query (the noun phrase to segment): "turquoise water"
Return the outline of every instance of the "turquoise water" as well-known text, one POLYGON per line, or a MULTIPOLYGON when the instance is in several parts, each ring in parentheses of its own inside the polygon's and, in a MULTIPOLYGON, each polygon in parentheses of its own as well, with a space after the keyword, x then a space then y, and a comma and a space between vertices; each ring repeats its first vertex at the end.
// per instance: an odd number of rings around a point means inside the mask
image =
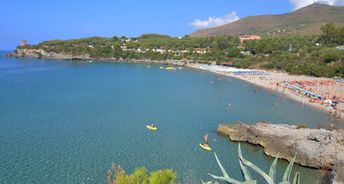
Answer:
MULTIPOLYGON (((0 58, 0 64, 0 183, 106 183, 106 170, 111 167, 112 162, 118 163, 129 172, 133 171, 136 167, 145 166, 150 170, 172 168, 178 172, 178 179, 183 183, 199 183, 200 179, 210 179, 207 173, 221 174, 213 155, 200 149, 198 145, 202 140, 204 133, 209 133, 210 143, 231 175, 238 179, 242 178, 238 163, 237 144, 216 134, 218 123, 238 121, 253 123, 262 119, 278 123, 305 124, 311 127, 327 124, 326 114, 291 100, 280 100, 279 95, 259 89, 254 93, 255 87, 247 83, 206 72, 185 69, 174 71, 159 70, 160 65, 154 65, 149 69, 142 64, 90 63, 25 59, 8 59, 0 58), (160 129, 156 132, 149 132, 144 126, 151 122, 155 122, 160 129), (232 103, 229 110, 228 102, 232 103)), ((267 171, 272 160, 264 155, 261 148, 243 143, 243 155, 267 171)), ((321 177, 315 170, 296 166, 294 170, 302 172, 302 181, 312 184, 321 177)), ((279 171, 285 168, 287 162, 281 161, 279 171)))

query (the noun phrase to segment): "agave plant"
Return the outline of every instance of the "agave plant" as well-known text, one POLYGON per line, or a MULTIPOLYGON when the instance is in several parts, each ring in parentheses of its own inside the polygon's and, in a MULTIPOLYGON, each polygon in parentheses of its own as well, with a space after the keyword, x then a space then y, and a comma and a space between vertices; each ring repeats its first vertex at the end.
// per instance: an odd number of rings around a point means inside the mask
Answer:
MULTIPOLYGON (((231 178, 222 165, 215 152, 214 154, 217 162, 221 170, 223 176, 217 176, 212 174, 208 174, 216 180, 220 181, 224 181, 228 183, 235 184, 257 184, 256 180, 252 179, 251 175, 247 167, 251 168, 251 169, 259 174, 265 179, 268 184, 277 184, 276 177, 276 169, 278 158, 278 154, 277 156, 274 160, 270 168, 269 173, 269 174, 266 173, 254 164, 246 159, 242 156, 241 147, 239 143, 238 149, 239 161, 243 176, 244 176, 245 181, 240 181, 233 178, 231 178)), ((278 183, 281 184, 300 184, 300 173, 296 173, 293 179, 293 181, 291 181, 291 175, 292 169, 296 156, 296 154, 291 162, 290 162, 285 171, 281 182, 278 183)), ((218 182, 214 181, 210 181, 206 182, 200 181, 204 184, 218 184, 218 182)))

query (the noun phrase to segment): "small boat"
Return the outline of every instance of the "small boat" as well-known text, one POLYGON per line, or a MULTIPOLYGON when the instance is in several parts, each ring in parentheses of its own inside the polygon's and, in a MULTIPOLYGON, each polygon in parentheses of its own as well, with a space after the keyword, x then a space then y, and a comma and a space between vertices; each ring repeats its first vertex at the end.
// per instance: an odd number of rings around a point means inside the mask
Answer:
POLYGON ((159 129, 155 126, 149 125, 146 125, 146 128, 153 131, 157 131, 159 129))
POLYGON ((210 151, 213 149, 208 145, 200 144, 198 145, 205 150, 210 151))
POLYGON ((176 70, 176 68, 172 67, 167 67, 166 70, 176 70))
POLYGON ((164 67, 160 67, 160 69, 164 69, 164 67))

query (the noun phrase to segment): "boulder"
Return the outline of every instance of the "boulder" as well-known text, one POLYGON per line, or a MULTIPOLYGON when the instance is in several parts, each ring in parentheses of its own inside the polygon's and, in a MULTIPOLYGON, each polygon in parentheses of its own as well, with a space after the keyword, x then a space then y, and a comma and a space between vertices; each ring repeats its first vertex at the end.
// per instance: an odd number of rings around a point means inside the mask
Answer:
POLYGON ((342 129, 330 131, 323 129, 319 129, 299 128, 295 126, 282 124, 280 125, 263 122, 259 122, 254 125, 248 125, 237 122, 236 123, 224 125, 224 124, 219 125, 217 131, 221 134, 227 136, 234 141, 241 141, 259 145, 263 147, 266 154, 275 158, 279 153, 279 157, 291 161, 293 157, 297 154, 295 162, 301 165, 314 168, 333 170, 333 183, 344 183, 344 130, 342 129))

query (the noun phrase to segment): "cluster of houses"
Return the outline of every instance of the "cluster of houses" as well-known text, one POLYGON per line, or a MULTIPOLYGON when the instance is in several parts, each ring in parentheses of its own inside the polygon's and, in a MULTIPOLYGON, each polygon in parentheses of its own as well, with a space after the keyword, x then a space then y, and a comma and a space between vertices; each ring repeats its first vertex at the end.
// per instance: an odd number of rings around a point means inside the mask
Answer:
POLYGON ((148 49, 150 48, 145 49, 137 48, 138 49, 129 48, 128 49, 126 45, 122 45, 121 48, 124 51, 130 51, 139 53, 154 52, 161 53, 159 54, 172 53, 176 54, 191 53, 189 52, 200 54, 205 54, 209 52, 209 49, 207 48, 195 48, 192 50, 175 50, 167 49, 169 50, 163 49, 148 49))
MULTIPOLYGON (((193 50, 175 50, 167 49, 169 50, 159 48, 151 49, 147 48, 147 49, 138 48, 136 49, 132 48, 128 48, 125 44, 122 44, 121 49, 124 51, 130 51, 139 53, 154 52, 161 53, 159 54, 172 53, 176 54, 191 53, 189 52, 200 54, 205 54, 209 52, 209 48, 193 48, 193 50)), ((260 40, 261 38, 261 36, 255 35, 243 35, 239 37, 240 41, 241 45, 242 44, 246 41, 253 40, 260 40)), ((129 40, 127 40, 123 43, 131 41, 130 38, 129 40)))
POLYGON ((261 40, 261 36, 257 35, 243 35, 239 37, 241 44, 242 44, 246 41, 257 40, 261 40))

